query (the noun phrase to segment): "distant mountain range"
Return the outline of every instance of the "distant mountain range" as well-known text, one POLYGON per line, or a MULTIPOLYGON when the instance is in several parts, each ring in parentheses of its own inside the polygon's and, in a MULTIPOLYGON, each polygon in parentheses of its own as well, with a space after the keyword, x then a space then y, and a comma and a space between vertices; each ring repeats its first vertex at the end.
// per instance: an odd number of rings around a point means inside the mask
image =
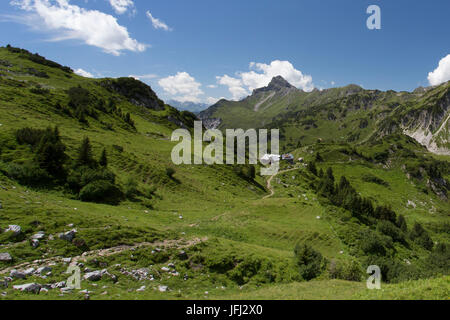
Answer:
POLYGON ((325 141, 341 143, 360 143, 372 138, 380 137, 397 132, 408 135, 427 147, 430 152, 450 155, 450 82, 435 87, 419 88, 411 92, 396 92, 392 90, 384 92, 377 90, 366 90, 356 85, 306 92, 296 88, 279 76, 272 79, 267 87, 254 90, 250 96, 240 101, 221 100, 198 115, 207 126, 223 129, 230 128, 279 128, 286 147, 294 147, 300 144, 312 144, 319 137, 325 141))
POLYGON ((182 111, 189 111, 194 113, 198 113, 206 109, 211 105, 202 103, 186 102, 181 102, 174 100, 170 100, 166 102, 166 103, 182 111))

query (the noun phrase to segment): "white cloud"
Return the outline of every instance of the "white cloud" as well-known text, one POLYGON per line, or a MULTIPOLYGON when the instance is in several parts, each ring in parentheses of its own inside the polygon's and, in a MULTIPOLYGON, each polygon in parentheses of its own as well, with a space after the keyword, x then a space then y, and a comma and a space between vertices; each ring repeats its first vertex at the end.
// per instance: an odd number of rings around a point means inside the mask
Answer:
POLYGON ((242 72, 238 73, 236 78, 227 75, 216 77, 219 84, 227 86, 234 100, 240 99, 251 93, 255 89, 267 86, 274 77, 281 76, 290 83, 296 87, 305 91, 311 91, 315 88, 310 75, 305 75, 299 70, 295 69, 293 65, 288 61, 275 60, 268 64, 251 62, 248 69, 254 69, 247 72, 242 72))
POLYGON ((206 103, 210 105, 213 105, 219 101, 219 100, 224 99, 226 98, 223 97, 219 98, 209 97, 205 100, 205 104, 206 103))
POLYGON ((109 0, 110 5, 113 7, 114 11, 118 14, 123 14, 129 10, 134 10, 134 2, 131 0, 109 0))
POLYGON ((206 87, 214 89, 218 87, 217 85, 209 85, 206 87))
POLYGON ((126 27, 119 25, 116 18, 112 16, 96 10, 90 10, 82 8, 76 5, 71 5, 68 0, 14 0, 10 3, 27 12, 26 16, 18 17, 14 17, 16 21, 26 24, 38 31, 43 31, 52 32, 56 34, 51 40, 55 41, 70 40, 80 40, 89 45, 99 47, 105 52, 119 56, 123 50, 127 50, 135 52, 142 52, 146 50, 147 46, 130 37, 129 33, 126 27))
POLYGON ((234 100, 238 100, 244 97, 250 93, 247 89, 243 87, 244 85, 241 79, 233 78, 227 75, 225 75, 220 77, 220 76, 216 77, 218 81, 219 84, 222 85, 227 86, 229 90, 232 95, 232 99, 234 100))
POLYGON ((178 72, 176 75, 167 77, 159 80, 158 84, 162 87, 165 92, 171 95, 171 99, 181 102, 192 102, 197 103, 201 101, 200 96, 205 93, 200 89, 201 85, 202 84, 198 82, 191 76, 186 72, 178 72))
POLYGON ((428 78, 430 85, 435 86, 443 83, 450 80, 450 54, 448 54, 448 55, 440 60, 439 65, 434 71, 429 73, 428 78))
POLYGON ((172 28, 171 28, 166 24, 162 21, 152 16, 152 15, 149 10, 148 12, 147 10, 146 14, 148 18, 149 18, 152 23, 153 27, 156 29, 162 29, 166 31, 172 31, 172 28))
POLYGON ((159 77, 155 74, 146 74, 144 75, 129 75, 130 78, 133 78, 137 80, 146 80, 153 79, 159 77))
POLYGON ((90 78, 94 78, 94 75, 91 73, 80 68, 73 71, 76 72, 74 73, 83 77, 90 78))

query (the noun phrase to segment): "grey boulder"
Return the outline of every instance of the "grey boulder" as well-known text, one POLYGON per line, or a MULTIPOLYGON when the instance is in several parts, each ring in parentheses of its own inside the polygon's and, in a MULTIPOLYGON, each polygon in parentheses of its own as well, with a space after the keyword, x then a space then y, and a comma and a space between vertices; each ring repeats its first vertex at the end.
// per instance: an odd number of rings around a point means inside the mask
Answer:
POLYGON ((12 286, 15 290, 19 290, 25 292, 29 292, 37 294, 39 293, 42 287, 40 284, 32 283, 29 284, 19 285, 12 286))
POLYGON ((86 280, 93 281, 98 281, 102 279, 103 273, 100 271, 95 271, 85 274, 83 278, 86 280))
POLYGON ((60 233, 59 236, 60 239, 65 240, 69 242, 73 242, 71 241, 75 238, 77 231, 78 230, 74 229, 64 233, 60 233))
POLYGON ((10 273, 10 277, 20 279, 24 279, 26 278, 26 274, 25 273, 14 269, 10 273))
POLYGON ((31 237, 34 240, 41 240, 45 237, 45 233, 42 231, 39 232, 31 237))
POLYGON ((9 227, 4 231, 7 232, 13 232, 14 235, 19 235, 22 231, 21 227, 17 225, 9 225, 9 227))
POLYGON ((11 255, 8 253, 0 253, 0 261, 3 262, 11 262, 13 260, 11 255))

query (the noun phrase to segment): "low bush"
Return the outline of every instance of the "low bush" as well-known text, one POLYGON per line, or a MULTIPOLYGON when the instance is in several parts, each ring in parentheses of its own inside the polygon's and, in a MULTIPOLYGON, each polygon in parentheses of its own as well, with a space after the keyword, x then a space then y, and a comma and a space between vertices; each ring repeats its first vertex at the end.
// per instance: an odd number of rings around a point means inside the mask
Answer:
POLYGON ((0 170, 7 176, 15 180, 23 185, 36 187, 46 185, 51 181, 51 177, 46 171, 35 164, 28 163, 21 165, 13 163, 3 164, 1 165, 0 170))
POLYGON ((364 272, 362 267, 360 263, 356 260, 346 261, 332 260, 329 266, 328 270, 329 274, 332 279, 339 279, 343 280, 359 282, 363 278, 364 272))
POLYGON ((103 180, 98 180, 88 184, 81 189, 79 196, 82 201, 88 202, 92 202, 113 204, 117 204, 123 196, 123 195, 120 189, 109 181, 103 180))
POLYGON ((433 248, 434 244, 431 238, 428 233, 423 227, 421 224, 417 223, 416 222, 413 228, 410 233, 410 238, 416 243, 424 248, 428 250, 430 250, 433 248))
POLYGON ((303 279, 308 281, 313 279, 319 276, 322 272, 324 268, 325 264, 325 260, 320 252, 317 251, 307 244, 305 243, 298 243, 294 249, 295 261, 299 271, 300 275, 303 279))
POLYGON ((377 230, 381 233, 392 238, 392 240, 396 242, 405 243, 406 241, 403 232, 395 225, 392 222, 385 220, 381 221, 379 221, 377 225, 377 230))
POLYGON ((387 249, 393 248, 392 238, 383 236, 373 231, 369 230, 361 234, 360 242, 359 243, 360 247, 365 255, 384 256, 387 254, 387 249))
POLYGON ((27 144, 33 146, 33 147, 37 145, 40 141, 45 133, 45 130, 40 129, 36 129, 28 127, 24 127, 26 128, 19 129, 15 132, 16 142, 22 145, 27 144))

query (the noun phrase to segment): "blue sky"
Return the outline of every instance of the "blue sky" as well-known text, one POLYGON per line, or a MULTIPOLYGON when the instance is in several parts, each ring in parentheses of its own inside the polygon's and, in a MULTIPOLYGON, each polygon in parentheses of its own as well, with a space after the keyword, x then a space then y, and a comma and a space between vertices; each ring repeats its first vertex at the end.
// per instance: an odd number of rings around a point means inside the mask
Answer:
POLYGON ((450 79, 450 18, 450 1, 371 0, 367 1, 337 0, 278 0, 231 0, 225 1, 199 0, 9 0, 0 2, 0 44, 22 47, 97 77, 135 76, 148 83, 164 99, 174 98, 181 101, 207 102, 211 103, 221 97, 238 99, 250 93, 255 87, 267 84, 273 75, 282 74, 298 87, 308 91, 314 88, 326 88, 354 83, 369 89, 412 90, 416 87, 439 83, 450 79), (370 30, 366 27, 367 7, 374 4, 381 8, 381 30, 370 30))

